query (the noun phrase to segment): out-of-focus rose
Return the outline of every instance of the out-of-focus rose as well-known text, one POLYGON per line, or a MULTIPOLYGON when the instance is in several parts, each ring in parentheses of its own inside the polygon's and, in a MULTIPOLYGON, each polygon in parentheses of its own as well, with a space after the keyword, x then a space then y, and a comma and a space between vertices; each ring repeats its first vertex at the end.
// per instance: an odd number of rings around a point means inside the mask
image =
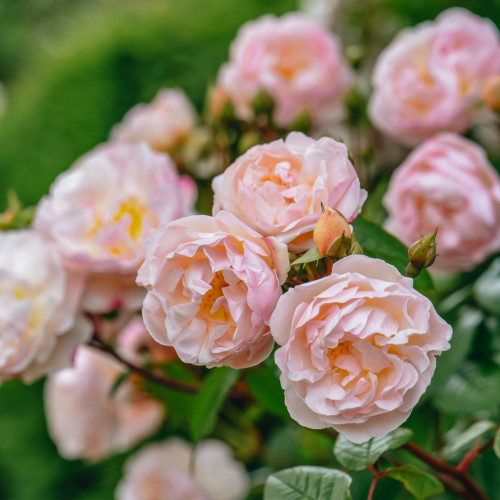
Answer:
POLYGON ((282 296, 271 319, 271 333, 280 346, 275 355, 276 362, 282 373, 280 380, 285 393, 285 402, 292 418, 302 425, 311 428, 333 427, 352 441, 359 443, 384 434, 396 428, 404 422, 429 384, 435 369, 435 357, 448 348, 452 329, 440 318, 429 300, 412 288, 412 279, 403 277, 394 267, 381 260, 354 254, 334 263, 330 276, 295 287, 282 296))
POLYGON ((247 120, 253 117, 252 102, 260 91, 266 91, 275 101, 274 118, 277 124, 284 127, 290 126, 300 113, 306 111, 316 125, 338 117, 341 113, 342 101, 350 85, 351 73, 341 54, 340 44, 336 36, 330 33, 318 22, 303 14, 291 13, 278 18, 269 15, 247 23, 241 27, 236 38, 231 45, 229 61, 221 67, 217 80, 218 87, 222 89, 216 95, 227 95, 234 105, 236 113, 240 118, 247 120))
POLYGON ((173 346, 182 361, 212 367, 224 365, 239 368, 257 365, 271 353, 274 342, 269 332, 269 319, 281 293, 281 284, 285 281, 289 267, 287 247, 273 238, 265 238, 247 226, 231 213, 221 211, 215 217, 203 216, 190 216, 160 227, 152 233, 146 244, 146 259, 138 274, 137 283, 149 289, 143 307, 143 316, 148 332, 161 344, 173 346))
POLYGON ((90 276, 83 307, 93 312, 107 311, 118 301, 124 306, 134 308, 140 306, 143 296, 134 283, 136 273, 144 258, 144 243, 150 231, 161 223, 170 221, 192 213, 196 190, 194 183, 189 177, 179 177, 174 165, 166 154, 154 153, 145 143, 132 145, 124 144, 109 144, 99 147, 82 158, 69 170, 61 174, 52 186, 49 196, 45 197, 39 204, 34 225, 36 229, 53 242, 68 266, 90 276))
POLYGON ((186 442, 177 438, 172 438, 162 443, 149 445, 131 458, 125 465, 125 476, 119 484, 116 493, 116 500, 240 500, 244 498, 249 488, 249 479, 242 464, 234 460, 230 448, 223 442, 210 440, 199 443, 195 450, 186 442), (194 455, 194 462, 190 468, 192 452, 194 455))
POLYGON ((137 316, 132 319, 118 335, 117 342, 117 350, 120 355, 128 361, 139 365, 144 362, 144 358, 146 355, 149 361, 156 364, 165 363, 177 358, 174 348, 160 344, 150 336, 146 328, 142 319, 137 316))
POLYGON ((31 231, 18 231, 0 232, 0 381, 20 376, 24 381, 30 382, 43 375, 55 371, 71 364, 71 358, 77 346, 87 341, 91 334, 91 325, 76 314, 77 308, 83 285, 82 279, 68 274, 64 271, 60 258, 39 235, 31 231))
POLYGON ((281 241, 288 244, 292 252, 299 252, 313 247, 313 230, 322 212, 322 203, 340 212, 348 221, 352 221, 358 214, 366 196, 365 190, 361 189, 359 179, 349 157, 345 145, 325 136, 317 141, 300 133, 290 133, 285 141, 279 140, 253 147, 240 157, 223 173, 213 180, 214 200, 213 213, 224 210, 234 213, 257 231, 266 236, 275 236, 281 241))
POLYGON ((477 105, 481 98, 482 86, 486 79, 500 71, 500 44, 498 30, 491 21, 479 17, 464 9, 454 8, 444 12, 433 22, 427 22, 411 29, 403 30, 379 57, 373 75, 374 92, 369 107, 370 116, 377 128, 406 145, 414 145, 440 131, 462 132, 470 126, 477 114, 477 105))
POLYGON ((409 246, 423 235, 431 233, 437 228, 437 256, 432 269, 450 272, 472 269, 490 254, 500 249, 500 178, 487 159, 484 150, 473 142, 451 133, 443 133, 421 144, 393 174, 384 203, 390 215, 385 228, 409 246))
POLYGON ((156 151, 171 151, 187 138, 195 126, 196 122, 196 111, 184 92, 180 89, 161 89, 150 104, 139 104, 135 106, 126 114, 121 122, 113 127, 110 137, 113 141, 129 143, 146 142, 156 151))
POLYGON ((108 355, 89 347, 84 346, 77 349, 73 367, 62 370, 48 378, 45 388, 45 404, 47 423, 50 434, 62 456, 68 459, 80 458, 95 461, 115 453, 125 451, 141 440, 152 434, 160 425, 164 417, 163 407, 140 390, 131 376, 120 385, 114 394, 111 394, 115 382, 124 372, 123 366, 108 355))

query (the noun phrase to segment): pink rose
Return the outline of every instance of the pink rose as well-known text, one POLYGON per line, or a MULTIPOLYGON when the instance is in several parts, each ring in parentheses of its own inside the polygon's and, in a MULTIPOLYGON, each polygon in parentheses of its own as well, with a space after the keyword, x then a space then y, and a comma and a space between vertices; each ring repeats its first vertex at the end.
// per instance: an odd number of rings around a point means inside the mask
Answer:
POLYGON ((195 452, 189 444, 178 438, 172 438, 162 443, 157 443, 147 446, 128 461, 125 467, 125 476, 119 484, 116 493, 116 500, 243 500, 249 488, 249 479, 242 464, 234 460, 231 450, 225 443, 213 440, 204 441, 198 444, 195 452), (191 457, 194 452, 194 464, 191 465, 191 457))
POLYGON ((217 80, 217 84, 234 104, 237 115, 246 120, 253 116, 252 101, 259 91, 266 91, 275 101, 274 119, 280 126, 289 127, 301 112, 307 111, 316 125, 338 116, 342 106, 342 101, 351 84, 351 72, 342 57, 339 40, 320 23, 303 14, 291 13, 278 18, 269 15, 247 23, 241 27, 231 46, 229 62, 221 67, 217 80))
POLYGON ((373 75, 374 92, 369 107, 370 116, 377 128, 406 145, 414 145, 440 131, 464 132, 471 124, 477 115, 477 105, 481 98, 482 86, 488 77, 500 72, 500 44, 498 30, 491 21, 478 17, 464 9, 454 8, 444 12, 433 22, 426 22, 414 28, 403 30, 379 57, 373 75))
POLYGON ((134 283, 135 275, 144 258, 144 243, 151 230, 163 222, 167 222, 192 213, 196 190, 194 183, 189 177, 179 177, 175 167, 168 155, 155 153, 145 144, 132 145, 124 144, 108 144, 97 148, 82 158, 70 169, 59 176, 51 188, 50 194, 41 201, 38 207, 34 227, 53 242, 68 266, 89 276, 88 291, 84 299, 84 309, 98 312, 108 310, 117 300, 133 308, 140 306, 143 296, 134 283))
POLYGON ((56 444, 61 455, 69 460, 79 458, 95 461, 105 458, 111 454, 125 451, 157 430, 164 418, 164 411, 161 405, 141 391, 131 376, 121 384, 112 396, 111 391, 116 381, 124 372, 124 367, 109 355, 83 345, 77 351, 74 362, 74 367, 63 370, 48 378, 45 388, 45 404, 47 423, 50 435, 56 444))
POLYGON ((91 325, 76 313, 83 286, 82 278, 65 273, 60 259, 50 246, 39 235, 32 231, 18 231, 0 232, 0 381, 15 377, 19 377, 28 382, 71 364, 71 358, 77 346, 87 341, 91 335, 91 325))
POLYGON ((118 335, 117 342, 117 351, 123 358, 132 363, 139 365, 144 364, 145 355, 149 361, 155 364, 165 363, 178 358, 173 348, 160 344, 150 336, 141 317, 135 316, 118 335))
POLYGON ((409 246, 423 235, 431 233, 437 228, 437 258, 431 269, 451 272, 471 269, 481 262, 490 254, 500 249, 500 178, 487 159, 484 150, 473 142, 451 133, 443 133, 425 142, 412 152, 403 164, 397 168, 392 177, 384 203, 390 215, 385 228, 409 246))
POLYGON ((121 123, 114 126, 111 132, 111 140, 128 143, 147 142, 155 151, 171 151, 187 138, 196 124, 196 111, 184 92, 180 89, 161 89, 150 104, 139 104, 133 107, 124 117, 121 123))
POLYGON ((137 283, 149 289, 143 307, 143 317, 148 331, 160 344, 173 346, 183 362, 213 367, 222 365, 240 368, 256 365, 269 356, 274 343, 269 331, 269 319, 281 293, 281 284, 285 281, 289 267, 287 247, 273 238, 265 238, 251 229, 232 214, 223 211, 214 216, 190 216, 160 227, 152 233, 146 245, 146 259, 138 274, 137 283))
POLYGON ((431 302, 412 288, 412 279, 401 276, 395 268, 381 260, 353 254, 334 263, 331 275, 296 287, 286 292, 279 301, 270 323, 272 335, 280 346, 275 355, 276 362, 282 373, 280 380, 285 393, 285 402, 292 418, 304 426, 317 429, 331 427, 346 435, 349 440, 359 443, 385 434, 403 423, 429 384, 435 369, 435 357, 448 348, 452 330, 437 314, 431 302))
POLYGON ((266 236, 275 236, 281 241, 288 244, 292 253, 307 250, 313 246, 313 230, 322 212, 322 204, 338 211, 350 222, 357 216, 366 197, 366 191, 361 189, 358 176, 350 160, 345 145, 327 137, 316 140, 297 132, 289 134, 285 141, 279 140, 263 145, 255 146, 241 156, 223 173, 213 180, 214 202, 213 213, 224 210, 234 213, 257 231, 266 236))

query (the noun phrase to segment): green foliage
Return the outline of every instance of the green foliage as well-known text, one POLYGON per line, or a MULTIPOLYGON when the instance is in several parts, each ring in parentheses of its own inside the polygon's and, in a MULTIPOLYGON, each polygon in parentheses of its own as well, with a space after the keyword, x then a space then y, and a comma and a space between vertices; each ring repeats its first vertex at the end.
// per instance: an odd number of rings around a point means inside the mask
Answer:
POLYGON ((407 442, 411 437, 413 433, 410 429, 403 428, 399 428, 379 438, 373 438, 361 444, 357 444, 350 441, 342 435, 339 435, 335 444, 334 451, 335 456, 343 466, 350 470, 359 471, 364 469, 378 460, 385 451, 398 448, 407 442))
POLYGON ((475 444, 483 435, 496 428, 495 423, 490 421, 480 421, 475 423, 467 429, 445 449, 445 456, 449 457, 454 455, 466 448, 470 448, 472 444, 475 444))
POLYGON ((493 448, 495 453, 498 458, 500 458, 500 428, 495 434, 494 443, 493 448))
POLYGON ((320 467, 302 466, 289 469, 273 474, 267 479, 264 494, 264 500, 352 500, 349 488, 351 481, 350 476, 343 472, 337 470, 320 467))
MULTIPOLYGON (((363 250, 364 254, 370 257, 382 259, 396 267, 400 273, 405 274, 405 270, 408 264, 408 253, 407 249, 399 240, 382 229, 379 225, 357 216, 353 223, 355 235, 363 250)), ((424 294, 428 295, 433 293, 433 285, 432 280, 428 272, 424 269, 414 281, 415 288, 424 294)))
POLYGON ((191 439, 195 442, 199 441, 212 432, 215 426, 218 414, 230 390, 237 380, 239 373, 238 371, 228 367, 213 368, 206 377, 203 385, 194 402, 190 423, 190 431, 191 439))
POLYGON ((444 487, 440 481, 434 476, 413 465, 404 465, 391 470, 386 476, 403 483, 404 487, 415 497, 419 500, 424 500, 427 498, 444 492, 444 487))

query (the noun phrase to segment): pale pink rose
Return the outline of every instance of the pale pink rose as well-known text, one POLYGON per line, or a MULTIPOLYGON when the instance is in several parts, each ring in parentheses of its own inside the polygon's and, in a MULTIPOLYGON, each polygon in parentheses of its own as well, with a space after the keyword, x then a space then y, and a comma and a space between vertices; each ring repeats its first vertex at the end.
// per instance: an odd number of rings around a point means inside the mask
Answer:
POLYGON ((231 213, 221 211, 215 217, 203 216, 190 216, 160 227, 152 233, 146 245, 146 259, 138 274, 137 283, 149 289, 143 307, 143 316, 147 329, 157 342, 174 347, 180 359, 184 362, 212 367, 224 365, 239 368, 253 366, 268 358, 274 343, 269 331, 269 319, 281 293, 281 284, 285 281, 289 267, 287 247, 273 238, 265 238, 247 226, 231 213))
POLYGON ((351 84, 351 72, 343 59, 339 40, 320 23, 304 14, 291 13, 278 18, 269 15, 247 23, 241 27, 230 48, 230 60, 222 66, 217 78, 217 86, 222 89, 233 103, 238 117, 247 120, 253 116, 252 101, 259 91, 266 91, 275 101, 274 119, 279 126, 288 127, 301 112, 307 111, 316 125, 338 117, 341 112, 343 99, 351 84))
POLYGON ((196 124, 196 111, 184 92, 180 89, 161 89, 149 104, 139 104, 135 106, 126 114, 121 122, 113 127, 110 137, 113 141, 129 143, 146 142, 156 151, 171 151, 187 138, 196 124))
POLYGON ((155 364, 165 363, 178 358, 173 348, 160 344, 150 336, 141 317, 135 316, 118 335, 117 342, 117 352, 125 359, 130 362, 138 365, 143 364, 146 356, 148 361, 155 364))
POLYGON ((380 436, 400 426, 406 419, 429 384, 435 369, 435 357, 448 348, 452 328, 440 318, 429 300, 412 288, 412 279, 403 277, 394 267, 381 260, 353 254, 334 263, 331 275, 290 289, 281 297, 271 319, 271 332, 280 347, 275 354, 276 362, 282 373, 280 378, 285 394, 285 402, 292 418, 304 426, 317 429, 332 427, 356 443, 380 436))
POLYGON ((253 147, 240 157, 220 175, 213 180, 214 202, 213 213, 224 210, 234 213, 261 234, 275 237, 287 244, 292 252, 307 250, 313 246, 313 229, 322 212, 322 204, 338 211, 350 222, 357 216, 366 197, 366 191, 360 188, 360 181, 350 160, 345 145, 327 137, 315 140, 300 133, 295 132, 289 134, 285 141, 279 140, 253 147))
POLYGON ((139 388, 132 376, 122 382, 113 395, 112 390, 115 383, 124 372, 124 367, 109 355, 92 348, 84 346, 77 349, 73 367, 63 370, 48 378, 45 388, 45 407, 48 429, 61 455, 68 459, 80 458, 92 461, 100 460, 112 454, 125 451, 157 430, 164 418, 164 408, 139 388))
POLYGON ((71 358, 77 346, 87 341, 91 335, 91 325, 76 313, 83 286, 82 278, 65 273, 60 259, 51 247, 35 232, 29 230, 17 231, 0 232, 0 381, 20 376, 27 383, 45 374, 55 371, 71 364, 71 358))
POLYGON ((500 72, 500 43, 498 30, 491 21, 479 17, 464 9, 454 8, 444 12, 433 22, 426 22, 414 28, 403 30, 381 54, 376 64, 373 77, 374 92, 369 107, 370 116, 376 127, 404 144, 411 146, 440 131, 464 132, 476 118, 483 84, 488 77, 500 72))
POLYGON ((451 133, 443 133, 425 142, 412 152, 403 164, 397 168, 392 177, 384 202, 389 214, 385 228, 408 246, 424 235, 431 233, 437 228, 437 258, 431 269, 453 272, 472 269, 490 254, 500 249, 500 178, 488 161, 484 150, 473 142, 451 133))
POLYGON ((83 308, 93 312, 108 311, 117 300, 125 307, 135 308, 140 306, 143 296, 134 283, 135 275, 144 258, 144 243, 150 231, 161 223, 168 222, 192 213, 196 190, 194 182, 189 177, 179 177, 174 165, 166 154, 154 153, 145 143, 130 145, 113 143, 100 146, 83 157, 70 169, 59 176, 52 186, 49 195, 42 199, 38 207, 34 225, 36 229, 53 242, 68 266, 89 276, 83 308))
POLYGON ((234 460, 231 449, 223 442, 213 440, 203 441, 193 450, 190 444, 178 438, 172 438, 162 443, 157 443, 147 446, 128 461, 125 467, 125 476, 119 484, 115 496, 116 500, 243 500, 249 488, 249 479, 242 464, 234 460), (190 462, 194 453, 194 462, 190 462))

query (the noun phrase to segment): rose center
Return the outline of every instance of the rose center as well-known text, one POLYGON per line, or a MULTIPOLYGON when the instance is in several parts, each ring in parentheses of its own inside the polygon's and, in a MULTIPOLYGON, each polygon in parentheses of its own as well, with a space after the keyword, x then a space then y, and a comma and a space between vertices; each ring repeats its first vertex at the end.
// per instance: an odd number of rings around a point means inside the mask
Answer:
POLYGON ((228 322, 232 319, 230 314, 226 309, 223 304, 219 304, 219 306, 216 310, 212 311, 214 305, 217 300, 223 296, 223 288, 228 285, 224 279, 222 271, 217 271, 214 275, 214 277, 211 282, 211 288, 204 295, 199 308, 208 316, 217 321, 224 322, 228 322))

